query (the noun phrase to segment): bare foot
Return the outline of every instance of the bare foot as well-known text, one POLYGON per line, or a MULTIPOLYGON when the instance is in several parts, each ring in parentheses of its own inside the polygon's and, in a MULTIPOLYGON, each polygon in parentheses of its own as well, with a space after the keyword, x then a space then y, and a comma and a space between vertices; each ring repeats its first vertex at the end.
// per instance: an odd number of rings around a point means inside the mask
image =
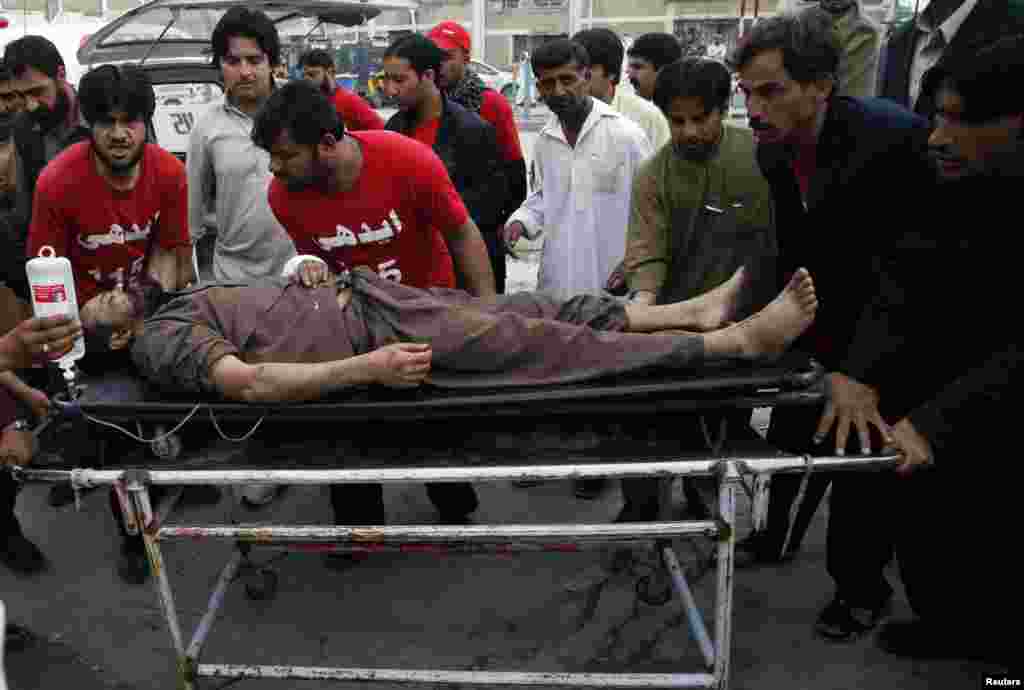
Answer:
POLYGON ((706 334, 705 339, 709 355, 737 356, 746 359, 772 358, 781 355, 791 343, 813 323, 818 305, 812 278, 806 269, 800 268, 793 276, 788 284, 774 300, 758 313, 739 323, 716 332, 706 334))
POLYGON ((727 323, 734 320, 739 302, 739 298, 747 283, 745 268, 741 266, 727 281, 698 297, 687 301, 696 314, 694 328, 701 331, 711 331, 721 328, 727 323))

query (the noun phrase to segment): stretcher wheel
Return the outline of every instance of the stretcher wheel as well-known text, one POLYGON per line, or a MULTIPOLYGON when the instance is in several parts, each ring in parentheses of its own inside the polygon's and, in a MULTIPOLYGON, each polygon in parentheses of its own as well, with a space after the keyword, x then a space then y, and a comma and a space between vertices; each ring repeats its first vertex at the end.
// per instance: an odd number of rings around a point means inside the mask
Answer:
POLYGON ((650 575, 646 575, 638 579, 636 585, 636 593, 638 598, 646 604, 653 606, 662 606, 668 603, 672 596, 672 590, 671 585, 667 577, 664 573, 654 573, 650 575))
POLYGON ((246 595, 250 600, 263 601, 275 598, 278 588, 278 576, 276 572, 267 568, 261 568, 252 572, 245 577, 245 587, 246 595))

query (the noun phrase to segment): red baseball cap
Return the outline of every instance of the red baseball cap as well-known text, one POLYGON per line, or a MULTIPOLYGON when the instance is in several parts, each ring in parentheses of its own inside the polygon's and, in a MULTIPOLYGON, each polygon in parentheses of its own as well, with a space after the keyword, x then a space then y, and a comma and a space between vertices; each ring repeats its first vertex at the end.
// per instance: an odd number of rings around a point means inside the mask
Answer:
POLYGON ((471 48, 471 39, 470 35, 463 26, 456 22, 452 21, 444 21, 439 24, 430 31, 427 35, 437 46, 443 50, 448 51, 459 48, 469 53, 471 48))

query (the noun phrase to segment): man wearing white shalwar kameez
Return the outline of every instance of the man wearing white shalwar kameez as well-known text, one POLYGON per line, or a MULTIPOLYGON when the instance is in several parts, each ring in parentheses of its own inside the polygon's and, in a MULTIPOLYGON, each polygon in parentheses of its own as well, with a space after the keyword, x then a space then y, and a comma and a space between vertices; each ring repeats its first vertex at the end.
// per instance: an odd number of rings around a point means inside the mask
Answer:
POLYGON ((544 242, 537 289, 564 297, 585 293, 600 293, 624 255, 633 179, 642 162, 652 154, 652 147, 641 128, 606 104, 587 95, 586 86, 590 76, 589 59, 583 47, 564 39, 543 44, 532 57, 539 93, 553 114, 539 134, 534 151, 532 170, 532 192, 505 227, 505 239, 511 246, 523 235, 532 240, 543 234, 544 242))

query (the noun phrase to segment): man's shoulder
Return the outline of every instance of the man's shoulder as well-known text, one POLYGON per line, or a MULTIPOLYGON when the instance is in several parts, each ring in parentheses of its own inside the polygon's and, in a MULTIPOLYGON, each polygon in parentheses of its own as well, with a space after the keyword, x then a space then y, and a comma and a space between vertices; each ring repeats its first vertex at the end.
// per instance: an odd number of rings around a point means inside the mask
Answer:
POLYGON ((90 158, 91 142, 80 142, 70 146, 62 151, 41 170, 37 185, 37 189, 44 192, 54 189, 69 190, 81 187, 82 180, 94 171, 90 158))
POLYGON ((146 143, 144 156, 151 157, 153 168, 161 183, 177 183, 187 177, 185 165, 177 156, 156 144, 146 143))
POLYGON ((482 91, 481 107, 480 112, 494 112, 498 117, 513 119, 514 115, 510 102, 507 98, 495 90, 488 87, 482 91))
POLYGON ((919 133, 928 130, 927 120, 892 100, 883 98, 838 97, 834 99, 830 107, 834 119, 842 124, 847 133, 854 136, 861 132, 871 132, 873 136, 867 140, 888 140, 887 133, 899 137, 915 131, 919 133))
POLYGON ((455 102, 450 99, 446 99, 445 107, 458 128, 465 131, 485 131, 492 126, 476 113, 455 102))
POLYGON ((635 120, 603 103, 598 103, 603 107, 598 125, 606 130, 612 136, 620 140, 628 142, 635 142, 640 139, 647 141, 647 136, 643 128, 635 120))
POLYGON ((641 114, 650 117, 663 117, 662 111, 653 103, 626 89, 620 87, 616 93, 617 104, 620 112, 627 115, 631 113, 641 114))

